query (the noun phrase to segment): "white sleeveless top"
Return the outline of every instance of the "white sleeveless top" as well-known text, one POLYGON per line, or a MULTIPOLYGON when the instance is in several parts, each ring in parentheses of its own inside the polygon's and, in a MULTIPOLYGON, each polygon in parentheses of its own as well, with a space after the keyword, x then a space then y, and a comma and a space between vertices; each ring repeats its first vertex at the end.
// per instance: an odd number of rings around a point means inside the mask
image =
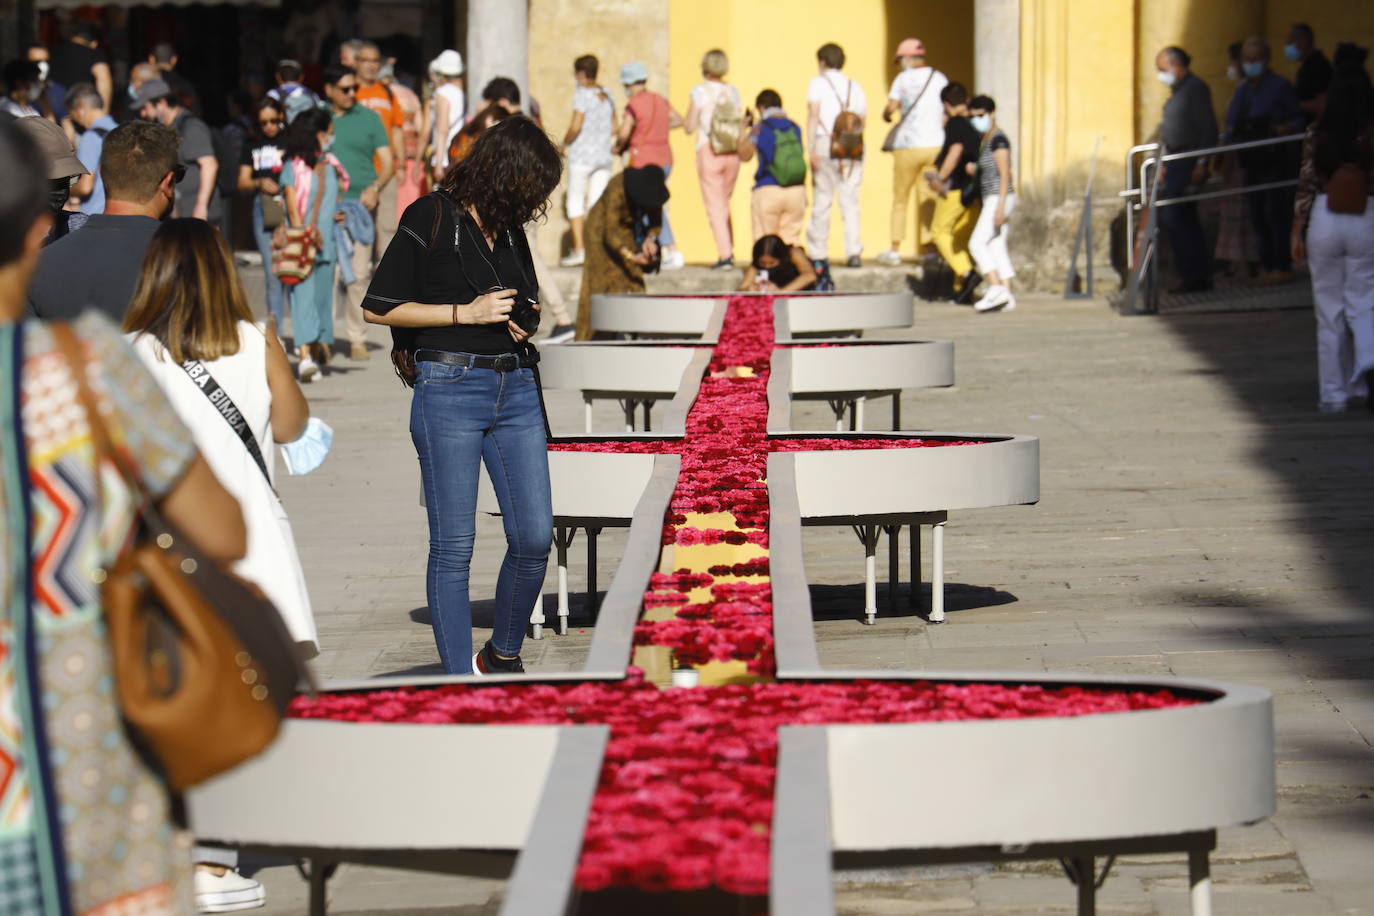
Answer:
POLYGON ((438 126, 436 121, 433 130, 435 135, 433 139, 435 151, 434 156, 435 165, 445 169, 448 165, 448 149, 453 139, 466 123, 465 96, 463 89, 453 83, 444 83, 435 89, 435 95, 444 97, 448 103, 450 121, 446 136, 442 139, 437 136, 438 126))
MULTIPOLYGON (((157 338, 147 334, 129 334, 130 342, 193 436, 197 446, 220 482, 241 506, 247 529, 247 553, 234 567, 234 572, 258 586, 280 611, 291 634, 310 656, 318 652, 317 634, 305 580, 285 509, 240 437, 183 368, 174 362, 157 338)), ((275 481, 275 452, 271 429, 271 394, 266 375, 267 332, 259 325, 240 321, 240 349, 236 354, 203 363, 243 416, 275 481)))

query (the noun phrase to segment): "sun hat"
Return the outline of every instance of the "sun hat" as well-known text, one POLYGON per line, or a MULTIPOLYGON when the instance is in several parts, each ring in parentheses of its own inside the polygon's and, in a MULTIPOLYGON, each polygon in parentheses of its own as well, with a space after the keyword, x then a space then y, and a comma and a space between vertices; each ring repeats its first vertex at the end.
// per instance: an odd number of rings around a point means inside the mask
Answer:
POLYGON ((172 92, 168 83, 161 79, 152 79, 146 81, 139 86, 133 101, 133 110, 136 112, 146 105, 166 97, 171 96, 172 92))
POLYGON ((88 174, 88 171, 77 158, 73 147, 66 134, 59 125, 42 117, 32 116, 15 119, 14 124, 26 131, 39 148, 48 164, 47 179, 53 180, 88 174))
POLYGON ((630 85, 641 82, 647 81, 649 73, 644 63, 637 61, 625 64, 620 69, 620 83, 623 85, 630 85))
POLYGON ((647 209, 656 209, 662 207, 670 197, 666 183, 665 174, 662 168, 656 165, 650 165, 640 168, 627 168, 623 170, 626 195, 635 203, 647 209))
POLYGON ((906 38, 899 43, 895 53, 895 58, 899 59, 905 56, 919 56, 924 57, 926 54, 925 46, 921 40, 917 38, 906 38))
POLYGON ((464 71, 463 59, 458 51, 451 49, 445 49, 430 64, 430 71, 440 75, 450 77, 462 75, 464 71))

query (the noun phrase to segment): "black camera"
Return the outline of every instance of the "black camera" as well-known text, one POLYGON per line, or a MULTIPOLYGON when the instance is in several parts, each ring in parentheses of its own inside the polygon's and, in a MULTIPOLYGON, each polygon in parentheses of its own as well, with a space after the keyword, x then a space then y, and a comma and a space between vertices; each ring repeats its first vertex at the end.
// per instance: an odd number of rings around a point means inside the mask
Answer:
POLYGON ((516 295, 510 318, 529 335, 533 336, 540 326, 541 311, 537 308, 539 304, 537 299, 521 292, 516 295))

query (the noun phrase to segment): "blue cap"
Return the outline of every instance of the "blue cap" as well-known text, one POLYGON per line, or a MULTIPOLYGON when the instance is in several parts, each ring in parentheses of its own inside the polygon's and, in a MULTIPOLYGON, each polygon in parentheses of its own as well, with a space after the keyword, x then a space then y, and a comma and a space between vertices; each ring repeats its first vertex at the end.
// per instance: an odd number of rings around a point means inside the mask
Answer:
POLYGON ((635 61, 624 65, 620 69, 620 83, 623 85, 630 85, 641 82, 647 81, 649 73, 644 63, 635 61))

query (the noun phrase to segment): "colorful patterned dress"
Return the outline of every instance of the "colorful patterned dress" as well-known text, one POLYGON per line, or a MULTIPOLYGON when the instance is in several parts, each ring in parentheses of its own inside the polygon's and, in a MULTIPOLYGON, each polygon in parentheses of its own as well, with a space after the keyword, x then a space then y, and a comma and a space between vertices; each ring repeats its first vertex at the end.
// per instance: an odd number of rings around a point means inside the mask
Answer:
MULTIPOLYGON (((0 727, 0 913, 117 916, 192 912, 190 840, 174 827, 168 790, 134 750, 120 718, 97 579, 131 533, 135 516, 131 496, 114 466, 97 467, 95 449, 70 368, 45 325, 33 321, 0 326, 0 506, 6 524, 0 531, 0 727)), ((113 437, 155 498, 166 494, 196 456, 193 440, 140 362, 106 318, 89 312, 73 326, 87 353, 90 383, 113 437)))

